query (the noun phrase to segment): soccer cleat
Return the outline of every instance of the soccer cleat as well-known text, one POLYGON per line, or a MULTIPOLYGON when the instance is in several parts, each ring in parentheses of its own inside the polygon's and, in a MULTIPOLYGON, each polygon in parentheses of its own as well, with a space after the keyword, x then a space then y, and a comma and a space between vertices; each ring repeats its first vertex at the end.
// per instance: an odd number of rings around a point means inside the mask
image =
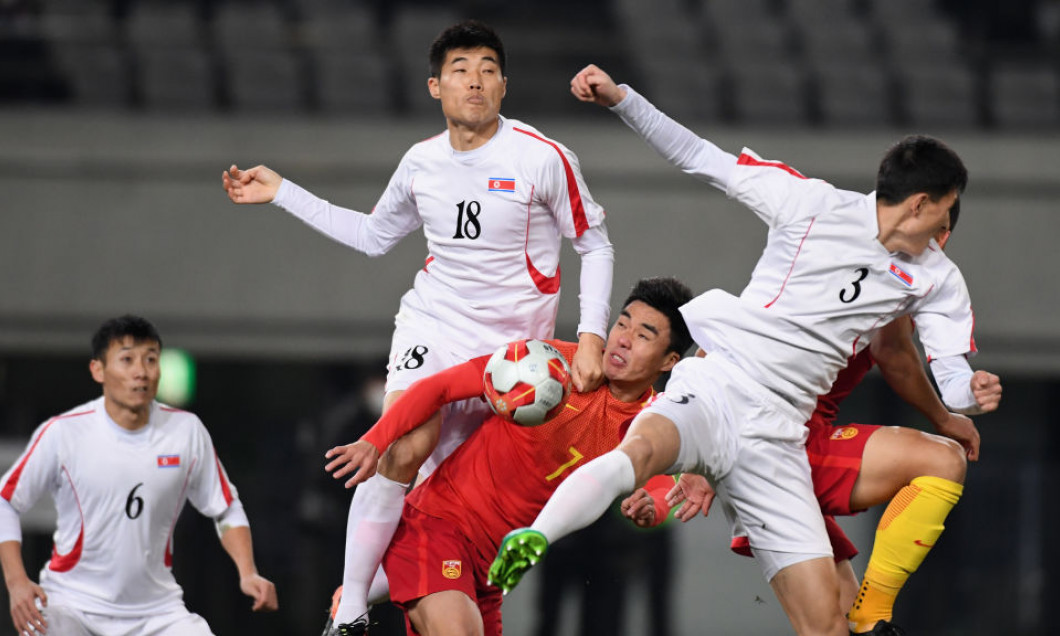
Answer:
POLYGON ((489 584, 498 586, 506 596, 519 582, 525 573, 542 558, 548 548, 548 539, 540 532, 527 528, 521 528, 509 532, 502 541, 497 556, 490 567, 488 577, 489 584))
POLYGON ((368 627, 369 625, 367 612, 350 623, 342 623, 337 626, 334 633, 337 636, 366 636, 368 633, 368 627))
POLYGON ((879 620, 874 626, 871 632, 859 632, 861 633, 850 632, 851 636, 905 636, 906 632, 897 626, 887 621, 879 620))
POLYGON ((333 593, 331 604, 327 613, 327 618, 325 626, 321 636, 333 636, 335 632, 334 619, 341 600, 342 587, 340 584, 333 593))

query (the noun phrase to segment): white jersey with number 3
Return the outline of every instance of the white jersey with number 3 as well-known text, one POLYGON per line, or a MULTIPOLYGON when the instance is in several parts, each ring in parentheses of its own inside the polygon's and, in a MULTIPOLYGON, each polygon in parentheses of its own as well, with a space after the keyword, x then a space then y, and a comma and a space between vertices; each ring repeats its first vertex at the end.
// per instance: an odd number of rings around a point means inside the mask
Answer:
MULTIPOLYGON (((921 341, 930 358, 974 353, 972 305, 962 275, 933 240, 920 256, 889 251, 877 240, 876 196, 841 190, 821 180, 808 179, 779 162, 764 161, 745 148, 729 178, 728 194, 748 206, 770 226, 767 244, 747 286, 738 298, 716 289, 693 300, 681 310, 697 342, 709 352, 717 351, 736 363, 758 381, 789 401, 808 419, 820 394, 826 394, 840 369, 845 367, 849 358, 868 345, 876 331, 900 315, 913 314, 921 341)), ((768 423, 747 423, 751 428, 760 425, 768 430, 768 423)))
POLYGON ((207 517, 218 517, 239 497, 215 453, 209 433, 195 415, 154 402, 147 425, 134 433, 120 427, 108 417, 101 397, 45 422, 35 432, 25 452, 0 481, 0 494, 18 513, 25 513, 44 493, 53 496, 58 516, 52 556, 41 572, 40 583, 52 601, 84 611, 113 616, 145 616, 183 605, 182 591, 171 573, 174 527, 186 500, 207 517))

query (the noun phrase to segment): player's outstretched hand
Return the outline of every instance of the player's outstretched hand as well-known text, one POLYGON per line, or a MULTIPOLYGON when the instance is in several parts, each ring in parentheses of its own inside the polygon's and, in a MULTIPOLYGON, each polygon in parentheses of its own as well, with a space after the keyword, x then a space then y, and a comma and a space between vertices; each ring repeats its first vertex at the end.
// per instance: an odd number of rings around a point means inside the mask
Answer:
POLYGON ((542 558, 547 551, 549 543, 547 539, 542 533, 530 528, 519 528, 508 533, 501 542, 497 556, 489 568, 488 583, 500 587, 504 595, 508 594, 519 582, 525 573, 542 558))
POLYGON ((253 599, 252 611, 270 612, 278 610, 278 599, 274 583, 255 573, 240 578, 240 587, 242 592, 253 599))
POLYGON ((245 170, 241 170, 234 164, 227 171, 222 172, 222 184, 230 199, 236 203, 268 203, 274 199, 283 178, 279 174, 263 165, 258 166, 245 170))
POLYGON ((644 488, 639 488, 621 502, 620 509, 623 515, 630 519, 636 526, 644 528, 654 527, 656 525, 656 508, 654 499, 650 493, 644 488))
POLYGON ((986 413, 991 412, 997 409, 1001 400, 1002 388, 999 377, 996 375, 983 370, 979 370, 974 373, 970 382, 972 391, 981 412, 986 413))
POLYGON ((713 488, 704 476, 696 474, 682 473, 677 482, 667 495, 667 502, 672 508, 680 506, 673 515, 684 523, 689 521, 701 512, 703 516, 707 516, 716 494, 713 488))
POLYGON ((948 419, 935 427, 937 433, 959 442, 964 449, 968 460, 975 461, 979 460, 980 435, 972 420, 964 415, 954 413, 950 413, 948 419))
POLYGON ((626 91, 617 85, 608 74, 594 64, 590 64, 575 75, 571 82, 571 92, 579 101, 594 103, 606 107, 611 107, 622 101, 626 96, 626 91))
POLYGON ((27 577, 19 581, 12 581, 8 586, 11 618, 18 634, 39 632, 41 634, 47 633, 47 625, 46 621, 37 605, 36 600, 40 599, 42 605, 47 606, 47 596, 43 589, 27 577))
POLYGON ((603 353, 605 346, 605 342, 600 336, 590 333, 582 333, 579 338, 579 344, 571 363, 572 379, 575 390, 581 393, 586 393, 596 390, 602 383, 604 379, 603 364, 603 353))
POLYGON ((358 484, 363 482, 376 473, 379 459, 379 451, 370 443, 364 440, 360 440, 354 443, 343 446, 337 446, 327 451, 324 458, 332 460, 325 465, 325 470, 332 473, 333 478, 339 479, 351 473, 354 475, 344 483, 346 488, 352 488, 358 484))

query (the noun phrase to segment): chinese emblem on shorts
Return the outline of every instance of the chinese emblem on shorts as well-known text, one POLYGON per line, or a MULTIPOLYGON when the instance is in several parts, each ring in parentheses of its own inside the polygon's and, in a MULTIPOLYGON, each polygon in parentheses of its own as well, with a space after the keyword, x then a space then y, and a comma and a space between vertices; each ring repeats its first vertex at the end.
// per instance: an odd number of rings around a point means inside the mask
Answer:
POLYGON ((452 579, 458 579, 461 575, 461 561, 457 560, 445 560, 442 564, 442 573, 445 578, 452 579))
POLYGON ((839 427, 831 435, 831 440, 847 440, 857 436, 858 430, 852 427, 839 427))

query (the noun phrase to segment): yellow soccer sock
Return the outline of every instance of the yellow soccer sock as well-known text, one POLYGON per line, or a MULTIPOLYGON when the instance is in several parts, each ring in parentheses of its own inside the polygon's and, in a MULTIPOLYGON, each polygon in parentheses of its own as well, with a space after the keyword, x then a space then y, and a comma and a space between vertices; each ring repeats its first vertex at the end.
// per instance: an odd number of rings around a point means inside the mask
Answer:
POLYGON ((877 528, 874 545, 857 598, 848 615, 851 632, 868 632, 880 620, 890 621, 895 599, 908 578, 920 565, 943 531, 945 519, 964 491, 961 484, 940 477, 923 476, 915 479, 896 494, 884 513, 877 528))

